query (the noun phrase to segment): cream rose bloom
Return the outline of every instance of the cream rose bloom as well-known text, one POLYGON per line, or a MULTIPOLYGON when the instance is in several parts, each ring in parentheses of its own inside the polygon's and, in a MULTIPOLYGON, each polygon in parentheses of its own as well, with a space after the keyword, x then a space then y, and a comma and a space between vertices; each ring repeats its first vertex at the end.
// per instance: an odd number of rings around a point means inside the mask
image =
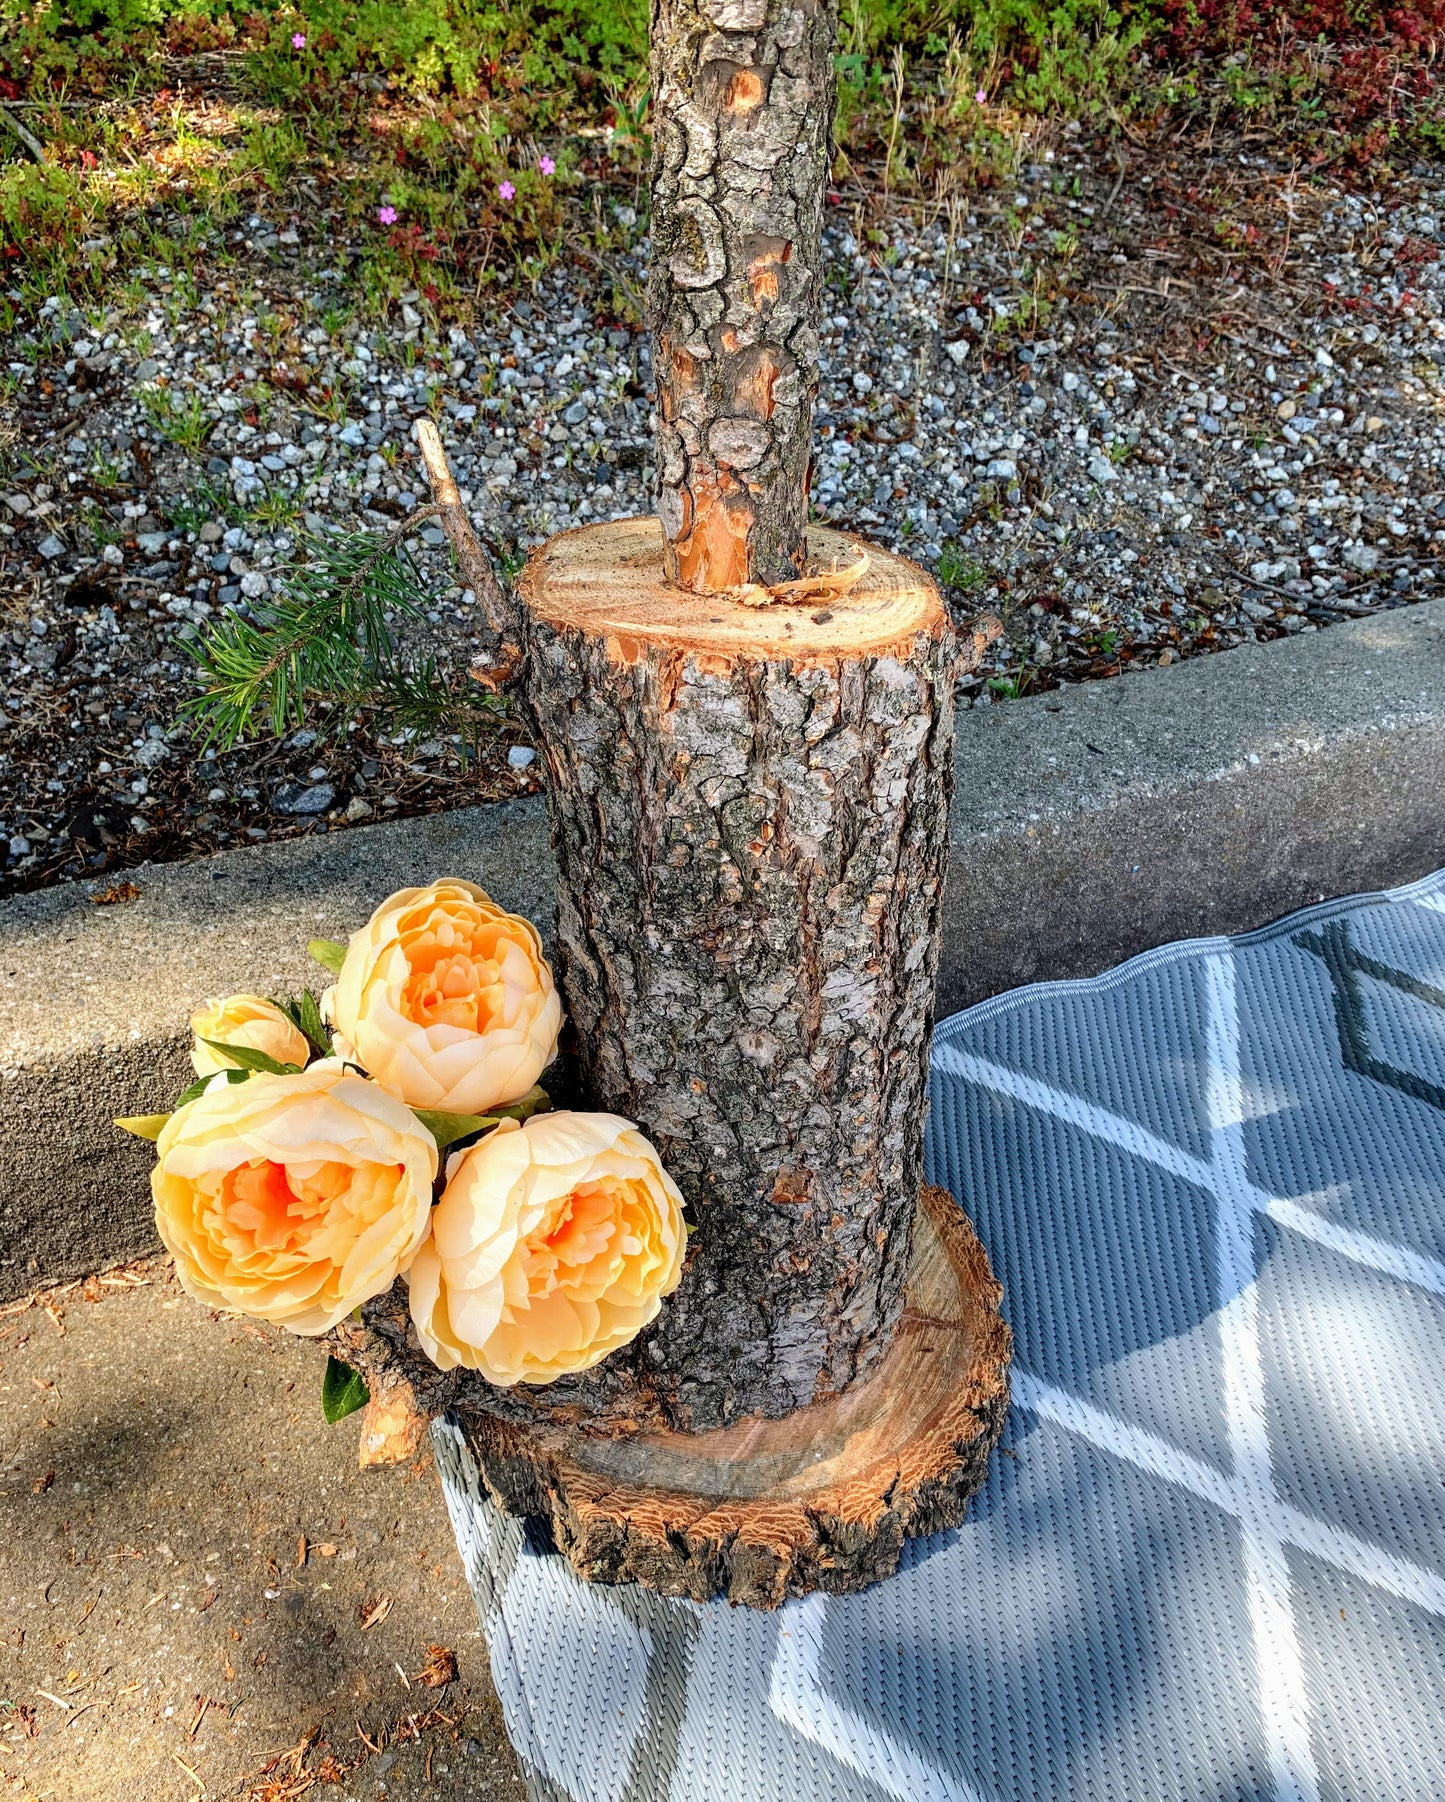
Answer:
POLYGON ((194 1041, 190 1058, 197 1075, 207 1077, 223 1069, 237 1067, 204 1041, 213 1041, 260 1050, 278 1062, 304 1067, 313 1050, 306 1038, 273 1001, 249 994, 240 994, 221 999, 212 999, 190 1017, 194 1041))
POLYGON ((384 1291, 409 1264, 428 1234, 437 1161, 436 1143, 406 1107, 382 1089, 329 1058, 296 1075, 255 1075, 236 1085, 218 1076, 200 1097, 176 1110, 160 1132, 152 1181, 157 1227, 188 1293, 207 1304, 274 1322, 306 1336, 326 1332, 363 1301, 384 1291))
POLYGON ((442 1199, 433 1213, 433 1234, 417 1254, 408 1274, 412 1318, 424 1350, 441 1369, 474 1368, 496 1385, 541 1384, 591 1367, 653 1320, 680 1278, 686 1243, 681 1196, 650 1143, 630 1122, 612 1115, 558 1112, 504 1123, 452 1162, 442 1199))
POLYGON ((377 1082, 414 1107, 477 1115, 523 1097, 554 1057, 563 1013, 536 929, 529 922, 496 906, 482 888, 456 878, 395 893, 350 940, 338 981, 323 996, 323 1013, 337 1033, 337 1053, 362 1065, 377 1082))

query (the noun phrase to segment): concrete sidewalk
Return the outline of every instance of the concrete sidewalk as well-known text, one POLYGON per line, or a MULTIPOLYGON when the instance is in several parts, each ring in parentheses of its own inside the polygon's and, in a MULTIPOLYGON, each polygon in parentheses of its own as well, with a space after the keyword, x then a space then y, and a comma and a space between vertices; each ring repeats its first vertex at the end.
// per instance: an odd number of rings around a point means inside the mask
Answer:
POLYGON ((205 1802, 436 1798, 470 1802, 525 1802, 491 1685, 487 1659, 429 1452, 415 1466, 358 1471, 359 1415, 328 1428, 318 1405, 324 1355, 315 1344, 214 1314, 184 1296, 163 1262, 88 1281, 0 1315, 0 1797, 65 1802, 205 1802), (456 1679, 433 1689, 418 1673, 446 1674, 447 1659, 431 1647, 455 1655, 456 1679))

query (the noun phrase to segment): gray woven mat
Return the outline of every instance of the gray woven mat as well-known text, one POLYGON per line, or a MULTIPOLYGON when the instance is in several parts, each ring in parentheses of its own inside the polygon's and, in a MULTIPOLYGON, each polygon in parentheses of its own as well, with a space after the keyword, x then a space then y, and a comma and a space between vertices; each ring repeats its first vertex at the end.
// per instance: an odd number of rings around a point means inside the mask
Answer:
POLYGON ((1322 906, 1251 937, 1175 945, 1090 982, 1040 986, 993 999, 942 1024, 935 1039, 930 1171, 971 1213, 1005 1288, 1017 1345, 1013 1412, 993 1474, 962 1528, 909 1546, 897 1577, 855 1598, 807 1598, 771 1616, 588 1586, 485 1502, 453 1428, 434 1429, 451 1514, 487 1634, 506 1721, 536 1798, 556 1802, 1103 1802, 1445 1798, 1445 873, 1401 892, 1322 906))

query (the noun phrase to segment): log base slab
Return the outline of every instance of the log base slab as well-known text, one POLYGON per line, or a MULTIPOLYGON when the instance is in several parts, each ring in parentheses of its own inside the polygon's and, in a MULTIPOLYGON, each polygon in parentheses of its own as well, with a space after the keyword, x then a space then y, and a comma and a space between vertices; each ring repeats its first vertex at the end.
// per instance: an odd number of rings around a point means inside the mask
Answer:
POLYGON ((775 1420, 751 1420, 697 1435, 657 1432, 606 1440, 545 1422, 522 1426, 467 1407, 459 1417, 487 1489, 505 1512, 546 1520, 556 1544, 581 1576, 596 1582, 636 1582, 661 1593, 703 1601, 717 1595, 760 1609, 815 1590, 839 1593, 860 1589, 894 1572, 905 1540, 957 1524, 982 1483, 1007 1412, 1011 1334, 999 1311, 1003 1292, 967 1217, 944 1190, 922 1189, 904 1311, 894 1342, 870 1375, 836 1396, 775 1420))

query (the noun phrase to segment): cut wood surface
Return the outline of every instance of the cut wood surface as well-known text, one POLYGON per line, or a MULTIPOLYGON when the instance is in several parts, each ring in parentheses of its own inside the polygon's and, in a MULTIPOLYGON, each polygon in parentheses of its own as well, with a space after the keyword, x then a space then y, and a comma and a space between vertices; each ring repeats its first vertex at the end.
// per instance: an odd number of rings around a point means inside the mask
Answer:
POLYGON ((418 1408, 416 1395, 411 1385, 403 1380, 394 1383, 385 1390, 373 1389, 363 1413, 357 1460, 362 1468, 407 1462, 416 1457, 423 1447, 430 1418, 418 1408))
POLYGON ((947 618, 934 583, 917 565, 826 527, 809 529, 808 568, 821 571, 854 565, 861 549, 867 560, 866 574, 844 595, 823 601, 750 606, 726 595, 693 596, 671 584, 665 574, 662 529, 654 518, 630 518, 559 534, 539 549, 523 573, 521 592, 534 616, 556 627, 577 629, 610 643, 619 665, 635 665, 644 646, 725 658, 786 659, 799 664, 858 655, 908 654, 920 632, 939 638, 947 631, 947 618))
POLYGON ((970 1223, 946 1192, 925 1188, 901 1325, 886 1356, 870 1376, 843 1394, 777 1421, 751 1421, 702 1435, 650 1434, 603 1439, 544 1423, 523 1427, 468 1408, 460 1417, 489 1493, 504 1510, 547 1520, 559 1550, 590 1581, 641 1583, 664 1593, 702 1600, 717 1594, 765 1609, 815 1588, 837 1593, 863 1587, 895 1569, 904 1539, 956 1525, 982 1481, 1007 1410, 1010 1333, 999 1312, 1001 1291, 970 1223))

